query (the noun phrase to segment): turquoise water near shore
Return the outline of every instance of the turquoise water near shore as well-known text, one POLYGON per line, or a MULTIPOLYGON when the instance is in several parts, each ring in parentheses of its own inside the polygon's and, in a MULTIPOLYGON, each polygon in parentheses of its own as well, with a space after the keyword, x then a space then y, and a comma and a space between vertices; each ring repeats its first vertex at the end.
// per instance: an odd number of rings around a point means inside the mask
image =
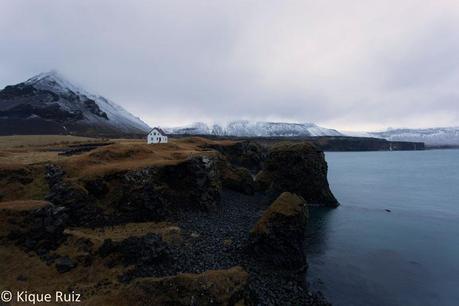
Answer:
POLYGON ((309 235, 308 258, 309 264, 308 279, 313 289, 320 290, 335 305, 417 305, 459 305, 459 150, 429 150, 425 151, 369 152, 326 152, 326 158, 329 168, 329 183, 341 206, 336 209, 315 208, 311 210, 311 221, 308 229, 309 235))

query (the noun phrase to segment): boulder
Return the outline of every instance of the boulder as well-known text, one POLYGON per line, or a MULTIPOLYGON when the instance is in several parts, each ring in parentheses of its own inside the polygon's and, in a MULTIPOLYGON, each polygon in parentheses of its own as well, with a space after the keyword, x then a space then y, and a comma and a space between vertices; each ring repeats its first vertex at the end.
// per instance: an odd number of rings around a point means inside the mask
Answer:
POLYGON ((306 265, 306 261, 304 249, 305 237, 305 232, 307 221, 307 209, 305 200, 301 197, 295 194, 284 192, 279 196, 263 214, 250 233, 250 248, 255 256, 262 261, 266 261, 280 267, 289 268, 301 268, 306 265))
POLYGON ((330 190, 327 178, 328 167, 324 157, 324 153, 305 141, 300 143, 280 143, 273 146, 270 150, 263 169, 256 177, 256 185, 258 189, 272 191, 277 194, 286 191, 300 195, 307 201, 309 205, 320 205, 334 207, 339 206, 338 202, 330 190))
POLYGON ((218 164, 221 182, 223 187, 240 192, 246 194, 250 195, 254 193, 255 189, 255 185, 251 172, 246 168, 233 166, 225 159, 221 159, 218 164))

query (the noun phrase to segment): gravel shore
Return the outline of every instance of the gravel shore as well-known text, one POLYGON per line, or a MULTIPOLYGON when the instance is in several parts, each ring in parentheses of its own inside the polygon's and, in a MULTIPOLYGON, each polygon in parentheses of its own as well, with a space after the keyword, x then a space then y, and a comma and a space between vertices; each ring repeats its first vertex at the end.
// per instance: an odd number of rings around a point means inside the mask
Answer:
POLYGON ((211 212, 188 212, 178 217, 178 225, 182 230, 183 242, 179 248, 170 249, 172 259, 166 264, 154 266, 150 265, 140 266, 127 277, 163 276, 186 272, 199 273, 209 270, 220 269, 226 269, 239 265, 244 267, 250 273, 250 289, 258 298, 260 305, 329 305, 320 293, 312 293, 307 290, 306 271, 288 271, 268 266, 253 258, 247 248, 250 230, 273 200, 268 195, 259 193, 251 196, 228 190, 224 190, 221 195, 221 201, 217 209, 211 212))

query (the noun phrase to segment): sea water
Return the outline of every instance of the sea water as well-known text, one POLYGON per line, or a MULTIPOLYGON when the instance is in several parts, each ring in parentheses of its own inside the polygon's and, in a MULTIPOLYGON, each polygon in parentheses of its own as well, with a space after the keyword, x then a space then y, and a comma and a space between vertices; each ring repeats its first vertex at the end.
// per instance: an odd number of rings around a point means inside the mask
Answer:
POLYGON ((428 150, 424 151, 362 152, 326 152, 326 158, 329 168, 328 176, 331 189, 341 204, 337 209, 312 208, 308 234, 308 279, 313 289, 321 290, 333 305, 413 305, 417 306, 432 305, 459 305, 459 150, 428 150))

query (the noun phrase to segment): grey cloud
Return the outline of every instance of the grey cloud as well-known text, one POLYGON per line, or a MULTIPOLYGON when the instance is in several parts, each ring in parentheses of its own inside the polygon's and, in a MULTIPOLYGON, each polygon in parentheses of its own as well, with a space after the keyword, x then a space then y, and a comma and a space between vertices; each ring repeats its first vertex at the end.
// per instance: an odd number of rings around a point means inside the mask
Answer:
POLYGON ((85 87, 108 97, 152 124, 175 125, 199 120, 222 121, 234 119, 281 120, 305 122, 311 121, 339 129, 371 129, 386 126, 403 126, 458 125, 459 37, 456 30, 459 26, 459 5, 454 1, 445 0, 359 1, 156 1, 69 1, 47 0, 39 1, 5 0, 0 3, 0 86, 18 82, 42 71, 57 69, 85 87))

